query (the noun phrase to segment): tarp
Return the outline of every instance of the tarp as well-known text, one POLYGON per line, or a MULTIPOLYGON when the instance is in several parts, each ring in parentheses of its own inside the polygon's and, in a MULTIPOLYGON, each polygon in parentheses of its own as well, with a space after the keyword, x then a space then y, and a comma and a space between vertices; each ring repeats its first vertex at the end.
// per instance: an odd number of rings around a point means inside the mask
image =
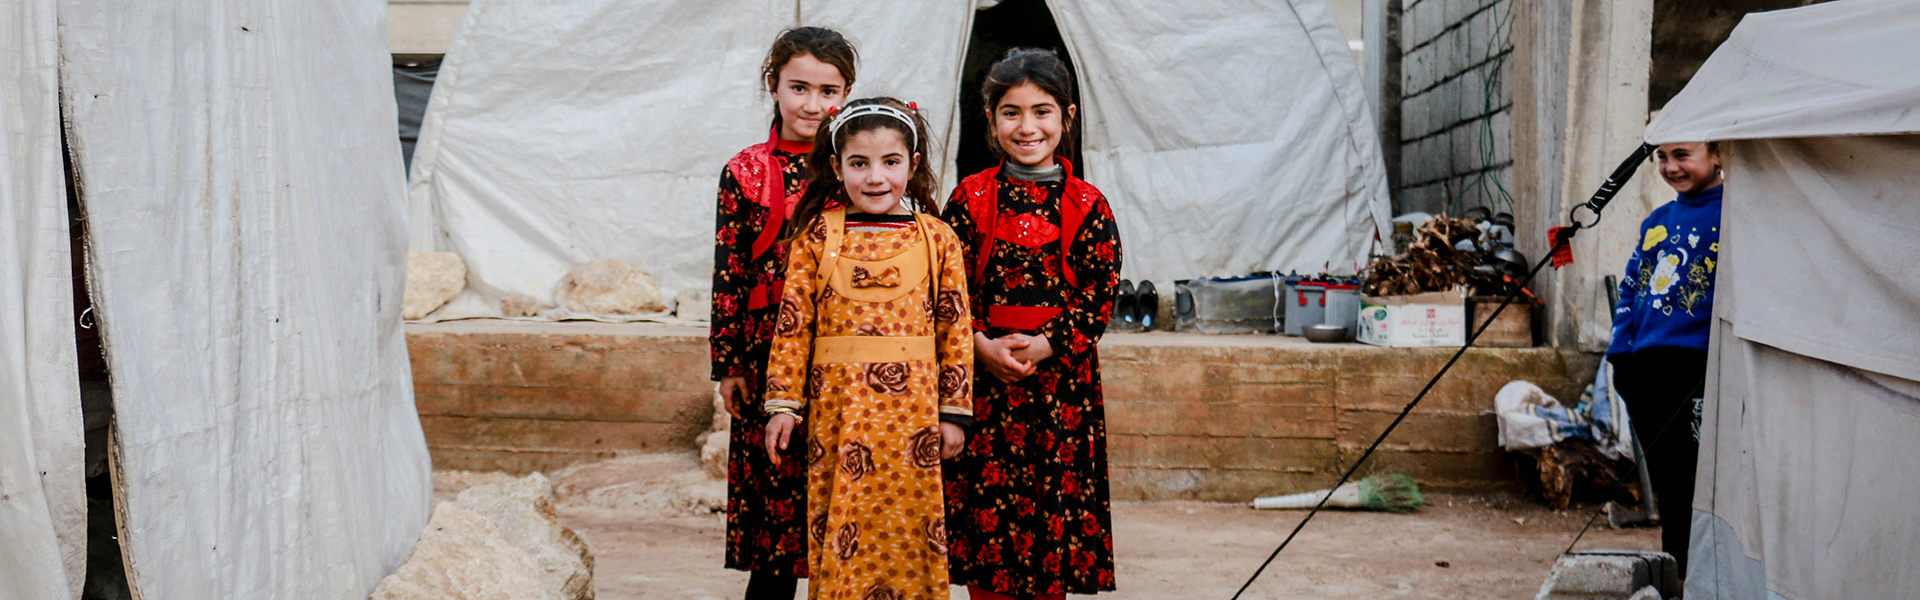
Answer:
POLYGON ((86 501, 83 491, 83 432, 76 359, 67 216, 58 103, 56 24, 53 0, 30 0, 0 4, 0 134, 0 258, 0 600, 48 600, 77 598, 85 568, 86 501))
MULTIPOLYGON (((772 1, 474 0, 444 60, 414 160, 410 193, 414 249, 457 252, 469 266, 469 290, 429 319, 499 315, 499 299, 520 294, 551 305, 555 283, 576 263, 614 257, 649 271, 668 291, 710 286, 716 185, 724 162, 743 147, 765 140, 772 107, 754 76, 774 33, 797 22, 838 28, 858 45, 862 64, 850 96, 892 95, 917 102, 937 130, 943 178, 950 185, 958 119, 959 74, 973 15, 967 3, 875 3, 846 0, 772 1)), ((1353 269, 1386 219, 1388 202, 1383 165, 1353 57, 1325 1, 1180 3, 1049 1, 1079 72, 1088 172, 1114 205, 1127 249, 1123 275, 1160 281, 1268 269, 1353 269)))
POLYGON ((1124 277, 1165 282, 1201 276, 1242 274, 1258 270, 1352 273, 1362 266, 1377 231, 1387 240, 1390 207, 1381 150, 1353 54, 1326 0, 1253 1, 1053 0, 1048 2, 1080 71, 1086 139, 1082 150, 1094 183, 1108 196, 1122 229, 1124 277))
POLYGON ((89 229, 93 295, 112 372, 131 584, 144 598, 363 598, 405 557, 430 514, 430 464, 414 404, 400 316, 406 236, 402 175, 383 0, 277 0, 61 0, 59 17, 63 100, 89 229))
POLYGON ((1920 476, 1910 465, 1920 451, 1920 281, 1912 266, 1920 263, 1920 135, 1913 109, 1920 79, 1902 60, 1920 48, 1920 13, 1909 3, 1885 0, 1847 0, 1793 10, 1749 15, 1647 131, 1648 142, 1722 141, 1728 178, 1713 324, 1686 594, 1688 599, 1909 598, 1920 585, 1920 522, 1912 518, 1912 500, 1920 496, 1920 476))
POLYGON ((1901 133, 1920 133, 1920 72, 1911 59, 1920 55, 1920 11, 1911 0, 1845 0, 1800 8, 1748 15, 1649 126, 1645 136, 1650 143, 1901 133))
POLYGON ((1913 518, 1912 500, 1920 497, 1920 475, 1910 465, 1920 453, 1920 281, 1913 268, 1920 257, 1920 135, 1736 141, 1727 145, 1730 177, 1722 224, 1722 250, 1695 507, 1687 598, 1908 598, 1920 585, 1920 522, 1913 518))

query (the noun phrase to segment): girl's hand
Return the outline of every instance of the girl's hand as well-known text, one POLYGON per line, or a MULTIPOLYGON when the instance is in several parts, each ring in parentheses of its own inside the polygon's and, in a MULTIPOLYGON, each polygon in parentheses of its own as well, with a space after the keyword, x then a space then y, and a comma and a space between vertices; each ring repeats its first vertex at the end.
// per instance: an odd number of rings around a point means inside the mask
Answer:
POLYGON ((723 399, 726 411, 735 420, 742 418, 743 405, 745 401, 746 389, 745 377, 723 377, 719 382, 718 393, 723 399))
POLYGON ((792 413, 780 413, 772 416, 769 421, 765 431, 765 443, 771 462, 775 465, 779 465, 781 461, 781 452, 786 449, 797 419, 792 413))
POLYGON ((966 435, 962 428, 953 423, 942 421, 940 425, 943 446, 941 454, 942 459, 951 459, 958 455, 964 447, 966 435))
POLYGON ((1013 334, 1007 337, 1023 342, 1022 347, 1011 352, 1012 357, 1035 365, 1053 356, 1053 351, 1047 338, 1043 336, 1033 336, 1021 334, 1013 334))
POLYGON ((1011 383, 1035 373, 1034 362, 1021 360, 1013 355, 1011 351, 1025 348, 1027 342, 1018 339, 1018 335, 994 339, 987 338, 984 334, 975 333, 975 357, 988 372, 1003 382, 1011 383))

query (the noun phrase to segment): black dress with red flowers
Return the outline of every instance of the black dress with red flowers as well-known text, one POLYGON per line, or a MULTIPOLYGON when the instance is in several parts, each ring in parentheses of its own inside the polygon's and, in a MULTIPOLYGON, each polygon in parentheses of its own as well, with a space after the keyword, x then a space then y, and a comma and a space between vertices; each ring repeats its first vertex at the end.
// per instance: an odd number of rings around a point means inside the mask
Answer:
POLYGON ((1087 594, 1115 589, 1104 410, 1096 345, 1110 316, 1121 264, 1119 232, 1103 195, 1072 176, 1069 165, 1066 181, 1032 182, 1013 179, 994 170, 964 179, 941 214, 967 246, 974 283, 972 308, 977 329, 993 339, 1015 332, 1046 337, 1054 352, 1032 376, 1006 385, 982 369, 976 369, 973 432, 966 449, 945 471, 952 581, 1014 596, 1087 594), (1078 191, 1084 198, 1079 225, 1063 224, 1063 197, 1078 191), (976 206, 988 188, 996 188, 997 214, 989 232, 976 206), (979 253, 991 244, 990 254, 982 264, 979 253), (1035 311, 1050 316, 1041 323, 1033 318, 1035 311), (1061 238, 1070 236, 1063 261, 1061 238), (1026 318, 1003 318, 1022 311, 1026 318))
MULTIPOLYGON (((778 304, 777 293, 784 280, 787 244, 773 243, 755 257, 754 244, 768 224, 769 207, 753 198, 739 179, 757 177, 760 173, 735 173, 736 168, 757 168, 763 163, 736 159, 722 174, 719 186, 711 330, 712 378, 744 377, 748 394, 739 418, 731 423, 728 476, 726 568, 803 577, 807 576, 805 440, 790 444, 778 467, 770 461, 763 442, 767 417, 761 413, 763 385, 778 304), (775 302, 764 302, 771 289, 775 302)), ((782 166, 783 196, 799 192, 807 181, 804 144, 779 143, 770 153, 782 166)))

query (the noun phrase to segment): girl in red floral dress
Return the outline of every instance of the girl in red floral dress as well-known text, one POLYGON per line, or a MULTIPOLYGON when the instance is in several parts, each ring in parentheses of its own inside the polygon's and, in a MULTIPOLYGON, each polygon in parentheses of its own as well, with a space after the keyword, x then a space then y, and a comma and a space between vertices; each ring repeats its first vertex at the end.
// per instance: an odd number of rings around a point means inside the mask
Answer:
POLYGON ((1118 229, 1101 192, 1072 174, 1072 165, 1055 153, 1074 127, 1073 78, 1054 52, 1016 48, 991 68, 983 92, 992 127, 991 144, 1004 160, 1000 166, 963 179, 941 214, 968 248, 977 364, 974 428, 968 447, 946 470, 953 581, 969 586, 972 599, 1051 598, 1115 590, 1103 403, 1096 346, 1110 315, 1122 261, 1118 229))
POLYGON ((774 321, 784 281, 787 246, 778 239, 809 176, 805 163, 821 121, 843 101, 855 78, 856 51, 841 34, 826 28, 806 27, 785 30, 776 40, 763 64, 762 81, 777 106, 768 141, 745 149, 728 162, 719 184, 711 330, 712 374, 734 420, 730 429, 726 568, 751 571, 745 598, 793 599, 798 579, 807 575, 806 502, 802 446, 796 446, 781 465, 771 461, 762 438, 766 419, 761 413, 763 385, 774 321))

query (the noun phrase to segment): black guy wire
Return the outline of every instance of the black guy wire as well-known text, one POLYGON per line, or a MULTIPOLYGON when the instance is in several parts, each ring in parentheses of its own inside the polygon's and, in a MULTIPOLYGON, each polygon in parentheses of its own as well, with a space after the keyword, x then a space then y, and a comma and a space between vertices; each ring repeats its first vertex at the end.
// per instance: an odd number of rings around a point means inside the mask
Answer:
MULTIPOLYGON (((1516 290, 1504 296, 1502 301, 1478 328, 1474 329, 1465 342, 1342 475, 1332 489, 1344 485, 1456 363, 1500 313, 1523 293, 1526 287, 1560 250, 1566 247, 1577 231, 1597 224, 1604 207, 1653 151, 1654 145, 1643 143, 1615 170, 1588 201, 1574 207, 1569 215, 1570 226, 1561 231, 1544 257, 1533 266, 1525 278, 1518 283, 1516 290), (1583 207, 1593 215, 1591 222, 1583 224, 1576 217, 1583 207)), ((1238 600, 1298 534, 1321 510, 1333 495, 1331 489, 1315 505, 1233 596, 1233 600, 1238 600)))

